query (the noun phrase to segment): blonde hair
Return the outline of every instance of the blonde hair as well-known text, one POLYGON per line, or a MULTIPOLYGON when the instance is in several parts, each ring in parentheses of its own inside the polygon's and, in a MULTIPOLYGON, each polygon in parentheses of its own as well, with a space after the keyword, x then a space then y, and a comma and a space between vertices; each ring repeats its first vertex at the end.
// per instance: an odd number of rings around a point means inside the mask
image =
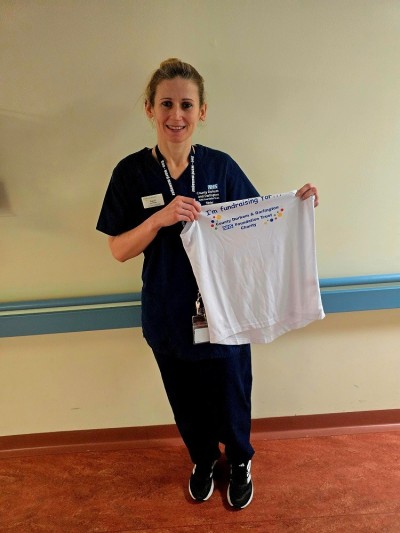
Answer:
POLYGON ((170 80, 179 77, 191 81, 197 85, 199 94, 199 102, 201 107, 205 102, 204 79, 192 65, 184 62, 177 58, 170 58, 161 62, 159 67, 152 75, 145 91, 145 102, 154 107, 155 96, 158 85, 165 80, 170 80))

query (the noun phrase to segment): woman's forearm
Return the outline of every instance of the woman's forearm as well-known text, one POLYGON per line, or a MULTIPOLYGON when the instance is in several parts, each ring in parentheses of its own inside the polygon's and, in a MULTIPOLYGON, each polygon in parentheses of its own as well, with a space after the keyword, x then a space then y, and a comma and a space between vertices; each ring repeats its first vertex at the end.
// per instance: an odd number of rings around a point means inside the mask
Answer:
POLYGON ((141 254, 154 239, 161 227, 156 218, 150 217, 138 226, 117 236, 113 236, 109 237, 109 247, 114 258, 121 262, 124 262, 141 254))
POLYGON ((189 222, 197 219, 198 214, 201 210, 201 204, 192 198, 181 196, 177 196, 166 207, 155 213, 138 226, 126 232, 114 237, 109 237, 109 245, 114 258, 122 262, 140 255, 154 239, 161 228, 180 222, 189 222))

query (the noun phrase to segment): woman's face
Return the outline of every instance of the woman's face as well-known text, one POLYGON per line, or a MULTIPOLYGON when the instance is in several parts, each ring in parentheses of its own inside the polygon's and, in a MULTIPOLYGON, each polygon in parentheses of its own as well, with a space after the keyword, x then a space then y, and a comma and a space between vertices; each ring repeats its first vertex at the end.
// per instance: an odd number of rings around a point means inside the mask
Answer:
POLYGON ((154 119, 157 133, 158 141, 163 141, 175 143, 180 143, 188 141, 191 143, 191 138, 197 125, 200 120, 204 120, 206 115, 206 104, 200 106, 199 101, 199 94, 197 85, 191 81, 178 77, 171 80, 165 80, 159 83, 156 90, 154 106, 149 103, 146 104, 146 112, 148 117, 154 119))

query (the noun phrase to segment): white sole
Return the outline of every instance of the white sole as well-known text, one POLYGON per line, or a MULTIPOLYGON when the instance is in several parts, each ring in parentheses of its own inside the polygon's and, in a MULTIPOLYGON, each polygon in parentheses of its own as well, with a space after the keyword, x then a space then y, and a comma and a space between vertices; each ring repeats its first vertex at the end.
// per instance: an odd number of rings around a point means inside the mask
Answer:
POLYGON ((201 500, 198 499, 194 497, 191 491, 190 486, 190 481, 189 484, 189 492, 192 499, 199 502, 203 501, 207 501, 211 496, 213 494, 214 488, 214 482, 212 478, 211 483, 211 487, 209 492, 205 498, 201 500))
POLYGON ((252 483, 252 489, 251 494, 249 500, 244 506, 240 507, 233 505, 230 499, 230 485, 228 486, 227 497, 228 502, 230 506, 236 509, 240 510, 246 508, 251 502, 253 498, 254 492, 254 486, 252 483))

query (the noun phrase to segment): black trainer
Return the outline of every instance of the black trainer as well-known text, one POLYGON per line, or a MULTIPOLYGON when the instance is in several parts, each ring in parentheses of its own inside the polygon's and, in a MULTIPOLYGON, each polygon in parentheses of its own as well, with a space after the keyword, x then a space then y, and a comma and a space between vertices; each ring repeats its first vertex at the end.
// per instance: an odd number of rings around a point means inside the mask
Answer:
POLYGON ((246 463, 236 464, 232 464, 231 467, 230 482, 228 487, 227 496, 228 501, 231 506, 238 509, 242 509, 249 505, 252 500, 254 491, 251 476, 251 459, 246 463))
POLYGON ((211 462, 201 463, 195 465, 189 481, 189 491, 192 498, 197 501, 204 501, 208 500, 211 496, 214 490, 213 471, 216 461, 211 462))

